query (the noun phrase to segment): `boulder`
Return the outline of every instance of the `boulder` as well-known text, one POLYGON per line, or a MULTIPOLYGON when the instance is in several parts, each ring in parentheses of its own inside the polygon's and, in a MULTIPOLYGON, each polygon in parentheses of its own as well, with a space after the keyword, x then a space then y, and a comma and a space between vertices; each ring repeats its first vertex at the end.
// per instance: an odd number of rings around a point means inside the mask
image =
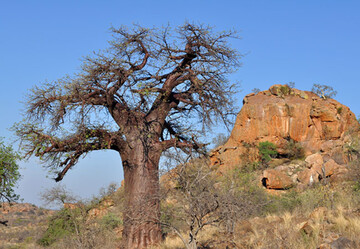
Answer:
POLYGON ((339 167, 334 170, 334 174, 330 177, 330 182, 333 183, 337 183, 345 181, 343 180, 348 180, 349 176, 348 173, 349 171, 347 167, 345 166, 340 165, 339 167))
MULTIPOLYGON (((308 168, 321 168, 323 164, 324 160, 323 162, 323 157, 318 153, 310 155, 307 157, 306 157, 305 161, 307 164, 308 168)), ((320 172, 321 174, 321 171, 320 172)))
POLYGON ((338 164, 332 159, 329 160, 323 165, 325 172, 324 172, 326 177, 331 176, 336 172, 338 171, 341 166, 338 164))
POLYGON ((336 249, 353 248, 358 248, 359 244, 358 246, 354 241, 347 239, 349 238, 343 237, 341 237, 331 243, 330 246, 331 249, 336 249))
POLYGON ((307 169, 301 170, 303 171, 298 172, 297 177, 298 181, 303 184, 310 185, 314 184, 314 183, 319 181, 318 174, 315 172, 311 170, 306 168, 307 169))
POLYGON ((310 236, 313 235, 314 231, 314 229, 312 225, 311 226, 310 222, 305 222, 305 224, 301 227, 300 231, 305 234, 310 236))
POLYGON ((267 169, 269 170, 265 170, 263 173, 262 181, 264 186, 269 189, 287 189, 292 187, 293 185, 293 183, 290 177, 283 172, 273 169, 267 169))

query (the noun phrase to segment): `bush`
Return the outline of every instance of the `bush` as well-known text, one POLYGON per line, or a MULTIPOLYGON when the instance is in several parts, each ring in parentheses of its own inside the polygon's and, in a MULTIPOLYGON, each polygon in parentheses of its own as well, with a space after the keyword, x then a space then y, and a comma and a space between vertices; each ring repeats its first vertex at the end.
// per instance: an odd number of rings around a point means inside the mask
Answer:
POLYGON ((264 141, 266 142, 260 142, 258 146, 259 151, 259 155, 261 159, 262 162, 266 164, 278 155, 278 153, 276 149, 276 145, 268 141, 264 141))
POLYGON ((286 157, 292 160, 299 159, 303 159, 305 158, 305 154, 304 149, 301 145, 301 144, 297 142, 292 139, 290 139, 288 143, 287 143, 285 147, 285 151, 286 157))
POLYGON ((74 213, 75 210, 63 209, 62 209, 51 218, 49 222, 48 227, 43 236, 38 240, 38 244, 46 247, 51 245, 59 239, 69 235, 75 232, 75 227, 76 223, 73 222, 74 218, 74 214, 78 214, 78 212, 74 213))
MULTIPOLYGON (((247 203, 251 203, 247 206, 248 210, 242 209, 243 214, 241 215, 244 216, 259 215, 262 209, 268 201, 268 196, 262 187, 258 183, 258 173, 254 171, 252 172, 247 171, 244 169, 238 170, 240 169, 235 169, 231 174, 233 175, 233 179, 230 182, 232 186, 235 190, 236 195, 241 196, 242 202, 247 203)), ((227 190, 226 186, 224 190, 227 190)), ((228 187, 229 190, 232 187, 228 187)))
POLYGON ((291 88, 287 85, 283 85, 280 87, 280 91, 283 96, 289 95, 291 91, 291 88))
POLYGON ((89 206, 79 205, 79 208, 71 209, 62 209, 56 213, 53 217, 50 218, 47 229, 42 236, 37 242, 40 246, 63 249, 64 248, 68 249, 77 248, 115 248, 116 240, 116 236, 113 230, 117 227, 121 226, 122 222, 119 217, 112 213, 107 214, 100 219, 91 218, 86 214, 89 209, 89 206))
POLYGON ((118 226, 122 225, 122 220, 117 216, 113 213, 110 212, 103 216, 101 220, 101 224, 106 228, 110 230, 113 229, 117 228, 118 226))
POLYGON ((342 113, 343 108, 342 107, 338 107, 337 109, 337 113, 340 114, 342 113))
POLYGON ((345 150, 347 153, 351 161, 351 163, 349 163, 349 167, 350 171, 349 174, 352 186, 352 190, 358 195, 360 194, 360 139, 357 137, 353 137, 351 141, 345 146, 345 150))

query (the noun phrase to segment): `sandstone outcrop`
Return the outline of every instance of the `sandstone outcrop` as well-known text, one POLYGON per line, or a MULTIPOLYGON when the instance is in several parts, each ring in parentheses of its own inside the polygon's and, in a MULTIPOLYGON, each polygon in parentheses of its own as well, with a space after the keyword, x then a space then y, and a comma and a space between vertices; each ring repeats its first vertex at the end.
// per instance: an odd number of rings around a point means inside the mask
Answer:
MULTIPOLYGON (((227 143, 214 150, 211 156, 213 164, 232 166, 238 166, 243 162, 241 155, 245 153, 253 157, 256 157, 257 152, 250 149, 251 145, 255 145, 263 141, 269 141, 275 144, 280 148, 284 148, 290 139, 300 143, 308 156, 321 150, 329 153, 330 156, 337 153, 332 150, 343 145, 348 131, 359 129, 359 124, 356 119, 356 116, 351 112, 349 108, 332 99, 323 99, 314 93, 295 89, 291 89, 285 85, 274 85, 268 90, 245 96, 243 106, 237 117, 234 128, 227 143)), ((343 154, 335 160, 338 162, 346 163, 348 159, 343 154)))
POLYGON ((345 106, 333 99, 324 99, 312 92, 292 89, 286 85, 274 85, 268 90, 245 96, 242 108, 238 115, 232 132, 227 142, 210 153, 211 164, 218 166, 220 171, 236 167, 241 167, 248 162, 259 161, 259 152, 257 146, 261 142, 269 141, 277 146, 280 157, 287 157, 289 142, 295 143, 303 148, 304 155, 306 156, 306 167, 293 176, 290 175, 293 180, 307 185, 317 181, 323 177, 330 177, 336 172, 346 172, 345 165, 351 160, 351 156, 347 149, 353 135, 358 134, 360 127, 355 115, 345 106))

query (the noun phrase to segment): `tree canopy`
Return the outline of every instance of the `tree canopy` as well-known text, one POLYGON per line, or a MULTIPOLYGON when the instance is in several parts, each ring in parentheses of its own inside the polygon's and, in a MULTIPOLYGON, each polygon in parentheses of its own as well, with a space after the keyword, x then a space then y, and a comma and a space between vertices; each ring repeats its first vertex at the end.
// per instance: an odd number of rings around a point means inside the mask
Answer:
POLYGON ((231 95, 234 89, 225 76, 234 71, 239 64, 239 54, 228 47, 228 38, 235 37, 235 32, 223 32, 214 34, 209 27, 186 24, 174 30, 169 27, 158 29, 150 29, 136 26, 131 30, 125 27, 111 29, 114 35, 108 49, 94 53, 94 55, 85 58, 80 72, 73 76, 67 76, 61 79, 34 87, 28 97, 26 123, 19 124, 16 131, 22 139, 28 156, 33 155, 39 156, 57 171, 63 168, 56 179, 60 181, 69 168, 75 164, 80 157, 90 151, 105 149, 113 149, 117 150, 127 142, 126 136, 130 133, 129 120, 145 119, 148 124, 159 126, 157 130, 163 150, 175 146, 183 149, 196 147, 195 139, 197 135, 193 123, 200 121, 202 125, 210 125, 217 117, 227 122, 228 114, 233 114, 231 95), (110 114, 111 118, 106 119, 102 114, 110 114))

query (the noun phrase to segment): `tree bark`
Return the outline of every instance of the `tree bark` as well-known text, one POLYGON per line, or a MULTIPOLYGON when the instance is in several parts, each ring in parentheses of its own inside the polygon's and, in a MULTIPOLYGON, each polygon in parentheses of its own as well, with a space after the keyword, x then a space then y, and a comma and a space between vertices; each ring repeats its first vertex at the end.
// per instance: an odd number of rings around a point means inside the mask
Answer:
POLYGON ((159 173, 158 171, 161 152, 153 149, 146 148, 143 144, 139 143, 126 153, 122 153, 123 167, 124 169, 126 210, 124 212, 124 227, 121 248, 128 249, 136 248, 137 249, 146 248, 151 245, 159 243, 162 239, 162 235, 159 221, 160 221, 159 179, 159 173))

